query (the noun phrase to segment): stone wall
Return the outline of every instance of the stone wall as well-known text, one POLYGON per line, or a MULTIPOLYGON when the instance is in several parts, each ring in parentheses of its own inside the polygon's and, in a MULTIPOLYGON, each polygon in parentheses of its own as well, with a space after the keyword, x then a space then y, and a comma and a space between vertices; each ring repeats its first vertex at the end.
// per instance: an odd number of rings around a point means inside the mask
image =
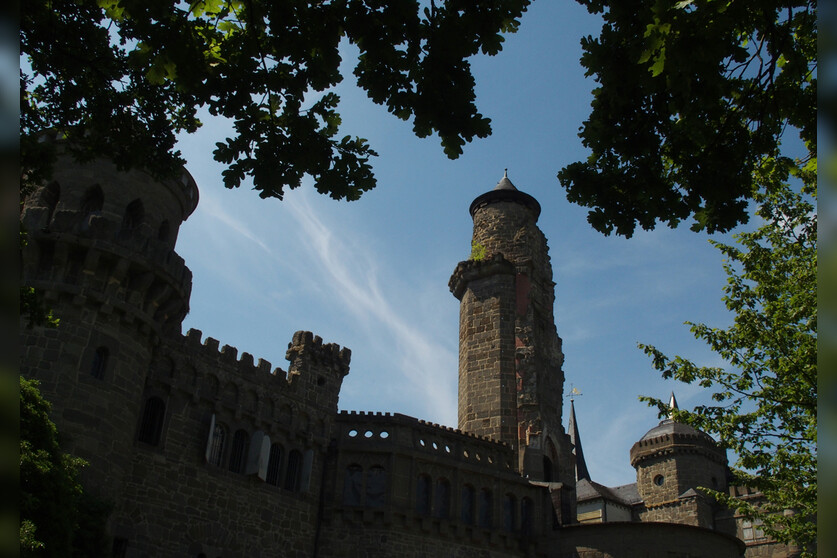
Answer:
POLYGON ((187 336, 165 342, 150 369, 142 397, 144 416, 128 433, 133 442, 131 471, 111 518, 113 536, 128 542, 128 556, 168 555, 249 556, 312 556, 319 511, 321 483, 340 384, 348 369, 348 352, 303 332, 296 333, 287 353, 290 361, 288 373, 261 360, 255 365, 251 356, 226 346, 218 350, 218 342, 209 337, 201 344, 201 333, 191 329, 187 336), (155 398, 163 404, 158 436, 146 437, 141 433, 148 422, 148 402, 155 398), (223 429, 223 439, 215 446, 217 428, 223 429))
POLYGON ((561 549, 557 555, 563 558, 717 558, 740 558, 743 554, 745 545, 733 537, 708 529, 684 525, 665 523, 601 523, 565 527, 554 534, 554 546, 561 549))
POLYGON ((515 454, 507 445, 485 438, 401 415, 353 413, 339 414, 335 427, 336 443, 325 482, 326 498, 324 528, 328 535, 322 539, 322 556, 523 556, 521 549, 536 549, 541 536, 553 528, 553 514, 547 488, 531 484, 514 472, 515 454))

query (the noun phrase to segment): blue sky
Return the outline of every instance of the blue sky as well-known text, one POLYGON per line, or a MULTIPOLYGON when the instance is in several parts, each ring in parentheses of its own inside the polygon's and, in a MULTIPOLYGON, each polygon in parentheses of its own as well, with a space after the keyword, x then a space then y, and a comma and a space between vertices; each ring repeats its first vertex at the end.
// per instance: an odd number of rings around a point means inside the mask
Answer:
POLYGON ((367 138, 379 155, 373 162, 379 186, 354 203, 337 202, 314 192, 310 179, 283 200, 261 200, 253 190, 226 190, 211 150, 229 132, 225 122, 208 121, 200 133, 184 138, 179 146, 201 191, 198 209, 181 228, 177 250, 194 273, 191 312, 183 324, 238 348, 286 369, 285 351, 294 331, 304 329, 353 350, 351 371, 344 381, 340 409, 397 412, 456 427, 458 304, 446 283, 457 263, 469 256, 472 223, 467 210, 472 199, 495 186, 506 168, 514 185, 537 198, 543 208, 539 224, 548 239, 556 284, 555 323, 564 343, 566 387, 575 386, 584 394, 576 400, 576 410, 589 469, 595 481, 612 486, 636 481, 627 455, 632 444, 659 421, 655 411, 637 400, 640 393, 665 398, 674 389, 681 406, 689 408, 708 399, 698 388, 663 381, 636 345, 639 341, 708 365, 721 362, 689 333, 685 320, 724 326, 731 320, 721 301, 724 278, 721 254, 709 245, 707 236, 682 229, 638 233, 631 239, 601 236, 586 223, 586 209, 569 204, 555 176, 559 168, 587 156, 576 133, 588 114, 593 84, 579 64, 581 36, 599 34, 600 20, 575 3, 540 0, 524 15, 519 33, 508 37, 501 55, 473 59, 479 110, 492 119, 493 136, 467 145, 459 160, 447 160, 436 138, 417 139, 408 123, 394 118, 352 85, 350 49, 344 58, 346 82, 339 87, 344 133, 367 138))

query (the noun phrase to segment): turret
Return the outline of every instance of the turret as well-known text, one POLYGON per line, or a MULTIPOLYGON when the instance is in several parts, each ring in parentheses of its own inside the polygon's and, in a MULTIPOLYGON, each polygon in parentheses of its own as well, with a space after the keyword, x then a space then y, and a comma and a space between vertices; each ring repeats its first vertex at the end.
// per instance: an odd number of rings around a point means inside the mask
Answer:
POLYGON ((546 239, 536 224, 542 208, 533 197, 517 189, 505 174, 495 188, 477 197, 468 209, 473 219, 472 258, 457 265, 449 283, 452 293, 460 302, 459 398, 458 418, 460 430, 501 440, 517 450, 519 471, 533 480, 563 483, 568 491, 574 484, 574 468, 570 443, 561 423, 563 382, 561 340, 557 334, 553 318, 554 286, 546 239))
MULTIPOLYGON (((682 503, 689 498, 706 498, 695 490, 702 487, 722 491, 727 491, 727 462, 726 453, 709 435, 686 424, 675 422, 671 415, 649 431, 633 445, 630 451, 631 465, 637 470, 637 489, 645 507, 650 509, 682 503)), ((665 520, 675 522, 687 522, 703 526, 712 526, 711 512, 707 506, 699 507, 684 520, 674 516, 665 520)), ((678 408, 673 393, 670 404, 672 410, 678 408)))
POLYGON ((61 153, 61 144, 52 182, 39 187, 24 203, 20 218, 29 240, 22 257, 22 283, 43 292, 46 304, 61 322, 56 330, 21 328, 21 374, 41 381, 43 395, 53 403, 53 413, 67 450, 92 462, 84 472, 92 487, 103 496, 118 493, 133 440, 123 433, 136 431, 143 390, 154 350, 162 336, 179 332, 182 320, 188 311, 192 274, 173 250, 180 225, 196 207, 199 192, 187 170, 168 180, 156 180, 143 170, 119 171, 110 161, 96 160, 82 164, 61 153))

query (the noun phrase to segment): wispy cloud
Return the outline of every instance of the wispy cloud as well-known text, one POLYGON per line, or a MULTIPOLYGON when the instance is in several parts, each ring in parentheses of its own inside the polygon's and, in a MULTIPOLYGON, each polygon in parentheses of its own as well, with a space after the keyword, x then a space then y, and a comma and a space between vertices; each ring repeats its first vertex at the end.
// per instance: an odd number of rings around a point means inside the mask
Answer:
MULTIPOLYGON (((315 263, 322 272, 315 280, 326 282, 326 290, 335 294, 361 326, 375 335, 385 335, 391 339, 392 356, 402 380, 406 380, 411 388, 407 394, 420 393, 429 414, 441 421, 451 424, 455 421, 456 403, 455 385, 451 388, 449 380, 456 369, 456 357, 443 343, 412 323, 412 318, 402 311, 403 301, 415 299, 408 294, 387 292, 380 286, 387 271, 381 270, 373 253, 361 243, 348 241, 349 236, 337 226, 328 226, 313 208, 307 195, 301 194, 287 201, 290 213, 298 225, 300 241, 308 245, 315 256, 315 263)), ((358 238, 357 230, 350 238, 358 238)))

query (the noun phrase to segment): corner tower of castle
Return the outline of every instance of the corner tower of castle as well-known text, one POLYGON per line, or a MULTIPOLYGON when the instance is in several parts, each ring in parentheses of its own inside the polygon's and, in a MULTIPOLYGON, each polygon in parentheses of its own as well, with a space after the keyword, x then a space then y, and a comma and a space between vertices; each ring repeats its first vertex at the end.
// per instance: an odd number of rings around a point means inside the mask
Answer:
POLYGON ((469 208, 473 219, 472 258, 458 264, 449 283, 452 293, 460 302, 458 426, 461 430, 490 437, 506 443, 517 451, 519 472, 533 480, 563 483, 569 491, 574 485, 571 445, 562 425, 563 362, 562 343, 553 321, 554 285, 546 240, 537 223, 541 209, 534 197, 518 190, 505 175, 494 189, 477 197, 469 208))

